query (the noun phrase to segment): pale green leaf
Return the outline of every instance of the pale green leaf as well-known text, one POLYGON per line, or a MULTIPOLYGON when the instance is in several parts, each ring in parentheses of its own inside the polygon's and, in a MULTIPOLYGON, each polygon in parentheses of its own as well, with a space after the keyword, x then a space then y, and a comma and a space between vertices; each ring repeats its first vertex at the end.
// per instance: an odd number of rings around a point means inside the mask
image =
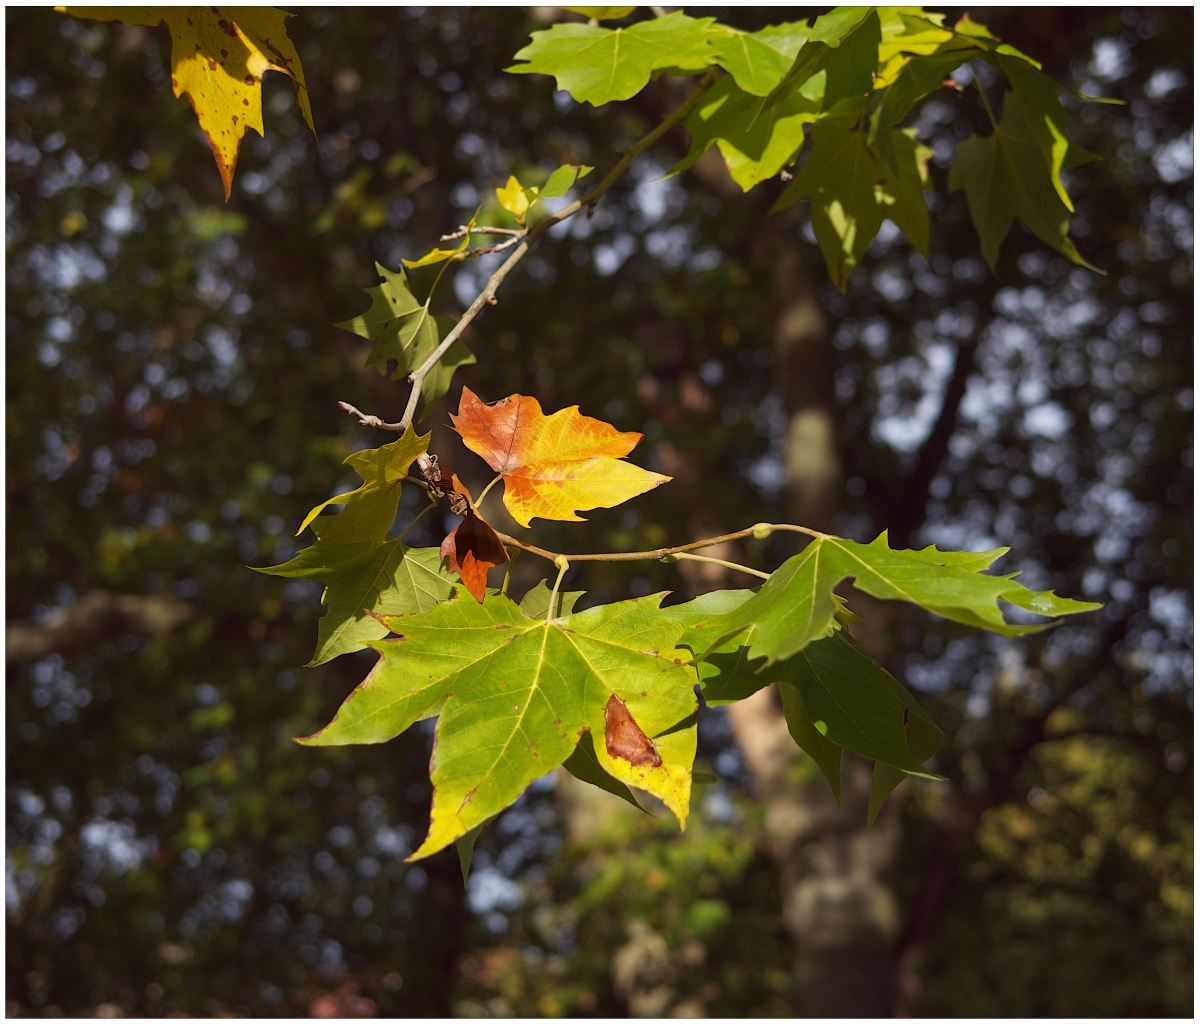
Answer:
POLYGON ((709 90, 683 124, 692 136, 689 153, 670 170, 673 175, 693 165, 711 145, 717 145, 733 178, 744 191, 774 176, 794 158, 803 143, 806 126, 819 119, 819 103, 797 91, 764 112, 762 99, 742 91, 731 77, 726 77, 709 90))
MULTIPOLYGON (((527 591, 519 604, 520 609, 527 615, 533 618, 546 618, 549 606, 552 589, 547 580, 543 579, 527 591)), ((555 610, 551 618, 557 618, 572 613, 575 605, 585 592, 581 591, 560 591, 557 596, 555 610)))
POLYGON ((905 600, 958 623, 985 628, 1007 637, 1044 629, 1051 624, 1014 624, 1005 620, 999 602, 1003 601, 1047 617, 1081 613, 1099 608, 1097 604, 1060 598, 1050 592, 1032 592, 1011 577, 997 577, 980 573, 982 555, 970 554, 966 560, 930 547, 919 551, 890 549, 885 532, 868 545, 841 538, 821 536, 783 564, 753 598, 707 625, 710 648, 754 626, 749 642, 751 657, 766 657, 771 661, 787 658, 834 630, 837 606, 832 591, 843 579, 853 579, 855 588, 883 600, 905 600))
POLYGON ((604 606, 550 622, 528 617, 505 596, 488 596, 482 604, 460 597, 421 615, 386 617, 385 624, 400 636, 370 644, 382 654, 379 662, 326 728, 303 742, 316 745, 381 742, 397 735, 444 700, 438 719, 431 773, 435 788, 429 835, 413 859, 435 853, 514 801, 530 782, 567 760, 586 729, 595 737, 594 753, 601 768, 620 782, 644 789, 662 800, 682 822, 686 821, 696 740, 694 674, 674 649, 683 626, 657 614, 660 596, 604 606), (615 694, 653 746, 658 763, 634 763, 607 750, 605 711, 615 694))
POLYGON ((621 20, 636 11, 636 6, 598 7, 572 7, 560 7, 560 9, 570 11, 598 21, 613 20, 621 20))
POLYGON ((549 30, 534 33, 530 43, 515 55, 515 59, 523 62, 507 69, 510 73, 540 73, 554 76, 558 88, 568 91, 577 101, 598 105, 615 100, 629 99, 643 89, 655 71, 671 68, 686 71, 701 71, 711 63, 713 55, 709 48, 706 30, 713 18, 693 19, 677 10, 665 17, 637 23, 627 28, 611 29, 574 23, 553 25, 549 30))
POLYGON ((809 36, 809 29, 804 21, 788 24, 774 25, 752 33, 717 24, 709 27, 709 43, 719 65, 730 74, 740 90, 757 97, 765 97, 777 86, 792 65, 796 55, 809 36))
POLYGON ((591 173, 594 168, 586 165, 574 165, 564 164, 557 168, 549 177, 540 190, 540 198, 557 198, 563 196, 574 186, 577 181, 591 173))

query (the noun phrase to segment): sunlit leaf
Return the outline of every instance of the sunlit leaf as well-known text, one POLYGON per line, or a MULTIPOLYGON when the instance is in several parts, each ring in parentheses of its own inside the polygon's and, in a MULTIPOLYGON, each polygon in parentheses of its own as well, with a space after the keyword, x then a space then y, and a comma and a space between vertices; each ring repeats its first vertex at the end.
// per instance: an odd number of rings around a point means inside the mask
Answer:
POLYGON ((431 772, 435 789, 429 834, 412 859, 423 858, 446 846, 513 802, 532 781, 569 759, 585 729, 591 732, 597 763, 619 782, 644 789, 664 802, 682 823, 686 823, 696 739, 694 673, 674 651, 682 627, 656 612, 661 595, 597 608, 552 621, 530 618, 505 596, 488 596, 482 604, 458 598, 421 615, 390 617, 384 621, 399 636, 371 644, 382 657, 325 729, 302 742, 313 745, 384 742, 444 702, 438 718, 431 772), (620 738, 609 734, 615 700, 649 745, 649 756, 628 757, 628 724, 620 738))
MULTIPOLYGON (((1032 592, 1011 577, 984 575, 980 561, 962 561, 933 547, 917 550, 890 549, 885 532, 868 545, 837 537, 821 536, 783 564, 751 599, 707 625, 709 646, 713 648, 751 626, 757 627, 749 637, 750 655, 774 661, 787 658, 834 630, 837 607, 832 591, 843 579, 853 579, 856 588, 879 599, 907 601, 953 621, 1010 636, 1042 630, 1053 623, 1029 624, 1010 623, 1005 619, 998 602, 1003 601, 1047 617, 1081 613, 1097 609, 1100 605, 1057 597, 1051 591, 1032 592)), ((987 553, 996 556, 1005 549, 987 553)))
POLYGON ((582 522, 576 511, 612 507, 671 479, 622 460, 643 437, 639 432, 620 433, 608 423, 580 414, 576 405, 545 416, 535 398, 516 394, 487 406, 471 391, 464 386, 458 413, 450 418, 466 445, 505 479, 504 505, 517 522, 526 527, 533 517, 582 522))
POLYGON ((713 18, 690 18, 678 10, 667 16, 637 23, 627 28, 612 29, 575 23, 558 23, 547 30, 534 33, 531 42, 514 56, 523 62, 507 69, 510 73, 540 73, 554 76, 558 88, 567 91, 578 101, 598 105, 615 100, 628 99, 644 88, 655 71, 669 68, 690 71, 702 70, 712 62, 714 55, 709 47, 706 31, 713 18))
POLYGON ((275 70, 291 77, 299 87, 299 105, 306 124, 315 132, 301 61, 283 23, 292 14, 273 7, 55 7, 76 17, 144 26, 168 25, 172 39, 172 85, 176 96, 187 94, 215 157, 228 201, 241 140, 248 128, 263 136, 262 101, 262 74, 275 70))

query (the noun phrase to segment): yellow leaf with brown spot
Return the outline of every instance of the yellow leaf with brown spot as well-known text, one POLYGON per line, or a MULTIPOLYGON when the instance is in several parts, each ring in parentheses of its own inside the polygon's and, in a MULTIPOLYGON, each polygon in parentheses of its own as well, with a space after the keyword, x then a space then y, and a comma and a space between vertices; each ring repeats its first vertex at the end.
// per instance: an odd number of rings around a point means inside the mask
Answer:
POLYGON ((262 75, 267 71, 278 71, 291 77, 299 86, 299 105, 306 123, 315 132, 307 89, 299 57, 283 23, 290 13, 271 7, 69 7, 54 8, 77 17, 142 26, 168 25, 172 39, 172 83, 176 97, 187 93, 212 149, 224 187, 226 200, 230 197, 240 142, 247 129, 263 134, 262 101, 262 75))
POLYGON ((618 432, 611 424, 580 414, 576 405, 545 416, 536 398, 516 394, 487 406, 472 392, 464 386, 458 414, 450 416, 465 444, 505 479, 504 504, 516 521, 527 528, 534 517, 582 522, 576 511, 612 507, 668 481, 670 477, 648 471, 622 460, 644 436, 638 432, 618 432))

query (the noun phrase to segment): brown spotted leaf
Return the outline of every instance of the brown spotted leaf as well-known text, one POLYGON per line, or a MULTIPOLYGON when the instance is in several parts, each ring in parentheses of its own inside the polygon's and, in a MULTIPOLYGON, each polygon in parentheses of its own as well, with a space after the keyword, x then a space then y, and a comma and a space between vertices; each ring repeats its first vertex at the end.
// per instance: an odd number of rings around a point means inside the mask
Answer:
POLYGON ((299 89, 299 107, 306 123, 315 132, 309 98, 299 57, 283 23, 290 14, 274 7, 56 7, 58 11, 78 17, 141 26, 167 25, 172 37, 172 84, 176 96, 188 95, 213 152, 228 201, 241 139, 248 128, 263 136, 262 99, 262 75, 267 71, 278 71, 294 79, 299 89))
POLYGON ((423 614, 381 617, 397 637, 372 643, 381 660, 325 729, 300 742, 315 745, 385 742, 432 713, 438 715, 431 769, 434 791, 429 834, 413 858, 422 858, 445 847, 512 803, 532 781, 567 761, 588 731, 597 763, 613 780, 645 790, 664 802, 683 824, 687 817, 696 740, 695 673, 675 646, 684 627, 658 610, 661 595, 603 606, 549 621, 529 616, 504 595, 487 595, 481 604, 461 594, 423 614))

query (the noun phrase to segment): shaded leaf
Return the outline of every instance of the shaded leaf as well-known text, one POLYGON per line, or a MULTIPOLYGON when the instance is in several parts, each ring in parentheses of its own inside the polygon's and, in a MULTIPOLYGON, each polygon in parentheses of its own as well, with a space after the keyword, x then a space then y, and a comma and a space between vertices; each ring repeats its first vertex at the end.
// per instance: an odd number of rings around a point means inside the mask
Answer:
POLYGON ((661 595, 591 609, 550 623, 528 617, 505 596, 488 596, 482 604, 457 598, 421 615, 389 617, 385 623, 401 636, 372 643, 382 658, 325 729, 301 742, 316 745, 380 742, 393 738, 444 700, 437 724, 431 772, 435 789, 429 834, 412 859, 435 853, 514 801, 529 783, 568 759, 586 728, 594 737, 605 733, 605 713, 614 694, 652 745, 659 764, 644 755, 639 765, 594 744, 598 764, 617 780, 646 790, 662 800, 682 822, 686 821, 696 740, 694 674, 673 651, 682 626, 657 614, 661 595))
POLYGON ((440 555, 452 571, 457 572, 464 585, 477 601, 482 602, 485 596, 488 570, 508 561, 507 551, 492 527, 472 510, 468 510, 464 521, 446 536, 440 548, 440 555))
POLYGON ((559 23, 546 30, 533 33, 531 42, 516 54, 514 59, 525 62, 506 69, 513 74, 541 73, 554 76, 558 88, 567 91, 578 101, 598 105, 615 100, 630 99, 646 85, 655 71, 666 69, 689 71, 703 70, 714 59, 705 33, 713 18, 693 19, 677 10, 665 17, 637 23, 627 28, 611 29, 574 23, 559 23))
POLYGON ((1014 218, 1020 219, 1040 240, 1079 264, 1094 269, 1081 256, 1068 236, 1071 203, 1061 178, 1061 169, 1092 156, 1070 141, 1066 131, 1066 114, 1057 97, 1059 90, 1050 80, 1019 58, 999 56, 994 58, 1008 77, 1012 89, 1005 95, 1000 119, 991 136, 973 135, 959 144, 949 173, 949 190, 964 190, 985 261, 993 270, 1014 218))
POLYGON ((332 504, 344 504, 343 510, 319 531, 320 542, 334 544, 382 542, 397 512, 401 483, 415 459, 427 451, 430 435, 417 435, 410 425, 398 440, 378 448, 353 453, 344 460, 344 464, 352 466, 365 482, 356 489, 333 497, 312 508, 296 532, 297 536, 312 524, 323 510, 332 504))
POLYGON ((274 70, 293 78, 299 89, 298 103, 306 124, 315 132, 301 61, 284 25, 289 13, 273 7, 55 7, 59 11, 83 18, 145 26, 167 25, 172 38, 172 84, 175 96, 189 95, 201 127, 213 151, 228 202, 242 137, 249 128, 263 136, 262 101, 262 74, 274 70))
MULTIPOLYGON (((549 611, 552 587, 544 578, 527 591, 518 606, 527 615, 534 618, 545 618, 549 611)), ((560 591, 556 599, 554 613, 549 617, 554 618, 571 614, 577 601, 584 595, 584 591, 560 591)))
POLYGON ((267 575, 318 580, 326 585, 321 601, 327 610, 319 621, 316 650, 308 665, 317 666, 345 653, 361 649, 365 642, 382 638, 388 631, 374 615, 425 612, 450 596, 454 586, 440 571, 440 553, 436 548, 412 549, 393 539, 376 544, 335 544, 321 541, 303 550, 294 559, 281 565, 254 569, 267 575))
POLYGON ((824 736, 815 726, 808 712, 800 689, 793 685, 780 684, 779 692, 789 732, 799 747, 814 760, 828 781, 839 806, 841 796, 840 777, 842 748, 824 736))
POLYGON ((810 200, 813 227, 834 283, 844 292, 849 272, 856 266, 879 231, 885 218, 894 221, 923 256, 928 256, 929 232, 928 212, 923 193, 927 162, 932 151, 916 143, 913 130, 893 133, 893 150, 899 170, 894 172, 869 147, 867 134, 858 127, 865 101, 848 100, 810 129, 814 149, 772 209, 782 210, 805 198, 810 200))
POLYGON ((622 460, 643 437, 639 432, 620 433, 608 423, 580 414, 576 405, 545 416, 535 398, 517 394, 485 406, 472 391, 464 386, 458 414, 450 418, 467 447, 484 459, 505 481, 504 505, 516 521, 527 528, 532 517, 582 522, 576 511, 615 506, 670 479, 622 460))
POLYGON ((584 731, 580 736, 579 742, 572 754, 563 763, 563 767, 576 778, 612 794, 629 803, 645 813, 650 814, 638 802, 628 787, 614 778, 603 769, 596 755, 590 731, 584 731))
POLYGON ((473 851, 479 836, 482 832, 494 819, 494 817, 486 820, 473 828, 455 842, 456 849, 465 888, 468 882, 473 856, 473 851))
MULTIPOLYGON (((382 279, 382 284, 366 290, 373 303, 367 311, 336 326, 374 342, 366 362, 387 376, 389 364, 394 361, 393 381, 404 379, 428 358, 454 323, 450 318, 432 316, 427 303, 420 302, 412 293, 403 270, 393 272, 376 262, 376 270, 382 279)), ((459 339, 447 352, 425 378, 421 389, 426 413, 447 392, 454 370, 459 366, 475 363, 475 357, 459 339)))

